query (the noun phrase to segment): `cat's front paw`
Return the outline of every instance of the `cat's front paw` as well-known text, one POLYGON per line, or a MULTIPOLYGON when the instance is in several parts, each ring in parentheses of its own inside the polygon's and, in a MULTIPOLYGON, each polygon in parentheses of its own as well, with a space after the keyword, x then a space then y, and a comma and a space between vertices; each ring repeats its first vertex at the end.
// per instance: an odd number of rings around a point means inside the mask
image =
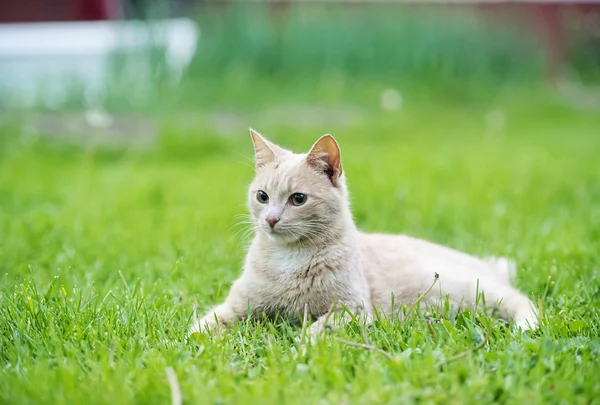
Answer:
POLYGON ((322 338, 329 333, 333 332, 337 329, 333 323, 327 321, 327 318, 322 318, 311 324, 307 332, 307 337, 311 345, 315 345, 318 341, 318 340, 322 338))
POLYGON ((221 323, 215 317, 213 313, 204 317, 199 320, 195 319, 189 330, 187 336, 188 338, 195 334, 211 334, 219 330, 221 323))
POLYGON ((318 340, 324 335, 324 328, 319 323, 315 322, 307 329, 301 331, 300 335, 296 337, 296 342, 300 347, 304 347, 307 345, 313 346, 317 344, 318 340))

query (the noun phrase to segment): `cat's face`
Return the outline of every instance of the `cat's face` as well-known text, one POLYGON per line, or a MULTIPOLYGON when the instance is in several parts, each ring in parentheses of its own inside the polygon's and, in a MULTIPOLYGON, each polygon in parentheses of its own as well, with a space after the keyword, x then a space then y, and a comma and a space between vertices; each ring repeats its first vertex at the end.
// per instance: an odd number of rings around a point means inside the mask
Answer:
POLYGON ((328 135, 319 139, 307 154, 296 154, 278 147, 251 130, 256 156, 256 175, 249 188, 248 197, 249 208, 258 232, 262 232, 275 241, 290 244, 304 241, 315 244, 325 241, 338 220, 340 213, 347 209, 347 193, 342 171, 339 147, 334 139, 328 135))

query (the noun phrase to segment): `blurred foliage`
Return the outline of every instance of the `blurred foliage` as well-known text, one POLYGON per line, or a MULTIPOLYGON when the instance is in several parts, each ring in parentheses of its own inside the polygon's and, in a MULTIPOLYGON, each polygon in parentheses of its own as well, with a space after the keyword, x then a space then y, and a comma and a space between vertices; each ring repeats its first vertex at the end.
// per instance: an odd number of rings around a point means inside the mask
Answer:
MULTIPOLYGON (((189 16, 198 21, 200 36, 196 53, 183 77, 170 77, 164 48, 156 47, 141 52, 110 55, 110 73, 106 84, 107 94, 100 100, 91 100, 84 84, 70 78, 64 82, 65 96, 62 104, 50 108, 71 108, 104 106, 112 110, 160 111, 170 109, 261 104, 260 94, 248 92, 248 83, 259 84, 272 98, 268 103, 292 99, 297 102, 341 103, 356 102, 354 95, 393 87, 423 98, 432 93, 456 99, 490 99, 509 87, 523 89, 538 87, 547 81, 549 69, 547 58, 532 36, 507 23, 488 24, 466 9, 414 7, 383 5, 356 6, 319 4, 277 7, 250 3, 231 3, 226 6, 207 1, 189 16)), ((575 33, 568 75, 583 80, 597 80, 600 60, 594 42, 582 40, 582 33, 575 33)), ((131 15, 149 20, 174 13, 165 2, 148 2, 147 13, 131 15)), ((38 105, 48 106, 47 98, 42 85, 38 105)), ((11 106, 9 97, 0 97, 0 107, 11 106)))
POLYGON ((456 12, 447 9, 442 13, 427 9, 411 9, 395 6, 348 7, 331 5, 293 6, 286 8, 271 8, 254 3, 200 8, 197 17, 201 33, 196 54, 179 89, 170 92, 168 99, 177 106, 202 106, 261 105, 279 102, 312 103, 317 99, 319 104, 362 103, 356 96, 371 93, 374 99, 386 88, 397 88, 416 97, 426 98, 430 96, 477 100, 494 98, 505 89, 540 87, 548 70, 542 52, 513 27, 503 25, 489 26, 463 10, 456 12), (249 92, 249 83, 264 88, 263 92, 249 92))
POLYGON ((198 52, 190 71, 190 77, 206 75, 220 76, 237 71, 248 71, 256 75, 281 78, 314 76, 325 72, 378 79, 386 78, 401 82, 426 81, 431 83, 466 82, 483 79, 495 82, 530 79, 539 76, 543 70, 542 56, 513 27, 485 25, 469 14, 445 9, 445 13, 394 6, 377 6, 357 7, 339 6, 291 7, 285 11, 252 4, 202 10, 199 14, 199 22, 202 32, 198 52))

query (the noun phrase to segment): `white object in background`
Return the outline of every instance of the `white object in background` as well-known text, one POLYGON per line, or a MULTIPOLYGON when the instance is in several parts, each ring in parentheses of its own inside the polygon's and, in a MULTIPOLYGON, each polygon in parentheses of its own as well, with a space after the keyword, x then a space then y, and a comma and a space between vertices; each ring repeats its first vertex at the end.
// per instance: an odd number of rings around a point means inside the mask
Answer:
POLYGON ((6 104, 6 97, 10 98, 10 104, 31 106, 40 100, 49 107, 58 106, 67 99, 67 86, 74 84, 82 87, 90 106, 98 105, 106 95, 108 82, 116 80, 110 74, 110 57, 114 55, 124 55, 124 64, 117 80, 120 86, 131 86, 131 90, 137 89, 144 94, 152 84, 152 61, 148 51, 151 46, 164 48, 166 63, 172 80, 178 80, 194 55, 199 34, 196 24, 188 19, 172 19, 148 22, 132 21, 113 21, 0 24, 0 105, 6 104))
POLYGON ((380 100, 381 106, 384 110, 391 111, 399 110, 402 106, 403 101, 402 94, 398 90, 391 88, 387 88, 381 93, 380 100))
POLYGON ((499 109, 492 109, 485 114, 485 125, 487 133, 491 135, 496 135, 502 133, 506 125, 507 118, 505 112, 499 109))

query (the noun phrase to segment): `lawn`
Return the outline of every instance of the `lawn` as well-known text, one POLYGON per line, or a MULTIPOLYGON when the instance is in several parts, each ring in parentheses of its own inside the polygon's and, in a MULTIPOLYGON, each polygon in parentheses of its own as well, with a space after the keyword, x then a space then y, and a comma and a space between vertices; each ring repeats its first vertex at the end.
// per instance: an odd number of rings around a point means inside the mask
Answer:
POLYGON ((210 112, 198 113, 183 132, 176 116, 160 115, 160 140, 155 148, 120 150, 86 149, 32 136, 25 125, 4 122, 0 130, 0 404, 91 404, 170 403, 171 391, 166 370, 174 371, 184 403, 297 404, 526 403, 600 404, 600 258, 600 114, 596 111, 578 111, 549 97, 504 96, 492 104, 422 100, 391 113, 366 106, 359 118, 341 126, 332 120, 308 126, 301 116, 294 122, 270 122, 259 107, 252 108, 224 135, 210 126, 210 112), (369 344, 390 354, 391 359, 375 350, 351 346, 339 340, 366 343, 357 325, 334 333, 314 347, 301 349, 294 343, 301 329, 285 322, 241 322, 222 338, 183 341, 196 303, 200 313, 223 298, 240 270, 247 241, 238 215, 245 213, 246 187, 253 174, 249 124, 284 146, 306 151, 317 137, 330 130, 340 143, 357 225, 364 230, 412 234, 478 255, 506 255, 517 259, 520 269, 516 284, 543 308, 542 326, 536 333, 514 334, 502 323, 466 310, 456 314, 436 310, 427 317, 410 316, 406 322, 383 318, 366 331, 369 344))

